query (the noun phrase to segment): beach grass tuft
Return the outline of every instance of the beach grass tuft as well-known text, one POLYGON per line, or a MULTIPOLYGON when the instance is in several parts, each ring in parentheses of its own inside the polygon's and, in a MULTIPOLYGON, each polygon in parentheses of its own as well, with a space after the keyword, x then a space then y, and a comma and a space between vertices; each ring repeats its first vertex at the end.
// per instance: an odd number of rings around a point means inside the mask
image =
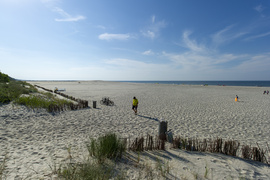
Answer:
POLYGON ((113 166, 106 164, 102 164, 89 161, 90 162, 82 163, 78 163, 74 164, 70 163, 65 166, 64 165, 58 173, 58 176, 64 179, 74 180, 79 179, 85 180, 92 179, 99 179, 106 180, 112 178, 113 174, 113 166))
POLYGON ((156 161, 156 168, 159 172, 162 177, 166 177, 170 172, 170 169, 169 162, 165 163, 161 163, 163 162, 157 158, 156 161))
POLYGON ((123 153, 126 151, 126 144, 119 138, 118 138, 116 134, 112 133, 109 133, 105 135, 100 137, 97 139, 91 139, 91 141, 87 146, 88 151, 90 156, 97 158, 98 162, 102 164, 108 157, 108 159, 117 160, 121 158, 122 158, 123 153))
POLYGON ((94 179, 100 179, 105 180, 112 179, 124 179, 125 174, 121 171, 115 169, 115 164, 111 162, 121 159, 124 152, 125 152, 125 148, 126 144, 119 138, 113 133, 109 133, 103 136, 102 136, 97 139, 90 139, 90 141, 87 145, 90 157, 94 157, 94 159, 88 158, 85 162, 81 163, 75 163, 72 159, 71 153, 71 149, 68 148, 69 160, 67 164, 61 164, 59 168, 53 168, 56 169, 54 172, 61 178, 64 179, 75 180, 79 179, 83 180, 94 179))

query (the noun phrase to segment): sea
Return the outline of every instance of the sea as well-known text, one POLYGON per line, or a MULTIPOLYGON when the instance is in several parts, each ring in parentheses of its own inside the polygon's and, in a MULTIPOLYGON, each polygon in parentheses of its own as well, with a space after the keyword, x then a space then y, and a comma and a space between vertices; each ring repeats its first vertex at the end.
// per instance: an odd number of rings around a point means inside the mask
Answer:
POLYGON ((201 85, 208 86, 206 85, 219 86, 246 86, 263 87, 270 87, 270 81, 122 81, 120 82, 125 82, 142 83, 160 84, 168 84, 185 85, 201 85))

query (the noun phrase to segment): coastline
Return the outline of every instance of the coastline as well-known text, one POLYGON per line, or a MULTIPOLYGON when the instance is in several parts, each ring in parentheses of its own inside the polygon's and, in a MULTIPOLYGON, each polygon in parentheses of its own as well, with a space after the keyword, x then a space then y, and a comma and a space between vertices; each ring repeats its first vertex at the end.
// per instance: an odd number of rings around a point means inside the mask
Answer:
MULTIPOLYGON (((270 114, 269 109, 270 95, 263 95, 262 93, 265 87, 185 85, 112 82, 102 81, 42 82, 29 82, 52 90, 56 87, 66 89, 66 94, 89 101, 90 108, 76 111, 68 111, 53 115, 42 110, 33 111, 26 108, 9 105, 0 106, 1 116, 1 123, 0 138, 5 140, 0 142, 1 152, 9 151, 15 165, 9 162, 8 167, 12 171, 11 176, 21 175, 31 167, 43 177, 51 169, 47 167, 52 160, 61 162, 67 155, 67 147, 71 146, 80 158, 85 152, 85 142, 90 137, 97 137, 107 132, 115 132, 124 138, 131 137, 137 137, 143 134, 157 135, 158 131, 159 121, 163 120, 168 121, 168 129, 172 129, 175 136, 179 135, 183 137, 203 139, 213 138, 233 139, 247 145, 254 145, 259 144, 261 148, 265 148, 270 141, 269 131, 270 127, 270 114), (138 117, 134 115, 131 109, 131 101, 134 95, 139 99, 138 117), (108 96, 116 105, 111 107, 100 105, 99 102, 103 96, 108 96), (98 101, 97 109, 92 108, 92 101, 98 101), (236 94, 240 97, 239 102, 235 102, 234 98, 236 94), (75 148, 82 148, 84 151, 80 152, 75 148)), ((193 171, 197 168, 200 174, 202 173, 205 165, 204 161, 210 164, 214 171, 222 171, 226 164, 236 169, 223 173, 224 177, 229 177, 231 172, 233 177, 252 177, 257 170, 264 177, 269 178, 270 171, 269 166, 263 166, 262 170, 255 169, 257 162, 251 163, 250 167, 237 158, 229 157, 224 160, 224 156, 215 158, 220 155, 206 155, 195 153, 191 156, 183 151, 175 151, 175 155, 189 160, 189 166, 171 158, 171 164, 180 167, 180 172, 193 171), (235 167, 232 162, 244 163, 243 167, 235 167), (201 165, 194 166, 192 161, 200 161, 201 165), (245 174, 243 169, 248 169, 245 174)), ((215 174, 216 179, 221 177, 215 174)))
POLYGON ((133 83, 137 83, 142 84, 140 83, 147 84, 165 84, 170 85, 168 84, 181 85, 198 85, 205 86, 203 85, 215 86, 235 86, 254 87, 263 87, 267 88, 270 87, 270 81, 266 80, 248 81, 250 80, 242 81, 214 81, 216 80, 210 81, 171 81, 173 80, 167 81, 146 81, 148 80, 142 81, 121 81, 97 80, 53 80, 55 81, 49 80, 41 80, 43 81, 35 80, 31 80, 27 81, 30 83, 39 82, 114 82, 133 83))

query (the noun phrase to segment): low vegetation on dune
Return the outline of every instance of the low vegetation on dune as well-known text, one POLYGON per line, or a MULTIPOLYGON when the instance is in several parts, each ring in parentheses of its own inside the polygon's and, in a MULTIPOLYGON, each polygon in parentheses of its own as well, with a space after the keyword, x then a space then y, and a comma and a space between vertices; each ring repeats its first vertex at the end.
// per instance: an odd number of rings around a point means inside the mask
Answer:
MULTIPOLYGON (((53 172, 60 178, 67 179, 79 179, 83 180, 96 179, 108 180, 109 179, 125 179, 125 172, 118 172, 115 167, 116 161, 120 160, 125 152, 126 151, 125 147, 126 145, 116 134, 112 133, 107 134, 96 139, 91 139, 87 144, 90 159, 89 157, 85 162, 81 163, 73 163, 71 154, 70 157, 70 161, 65 164, 61 164, 57 171, 53 172)), ((70 150, 68 150, 69 155, 70 154, 70 150)))
POLYGON ((67 108, 71 106, 72 102, 68 100, 64 99, 60 99, 56 97, 57 96, 51 93, 42 93, 37 90, 33 85, 24 81, 18 81, 12 78, 5 74, 0 72, 0 103, 5 104, 10 103, 12 100, 15 104, 24 105, 30 108, 35 109, 43 108, 50 112, 54 112, 55 109, 57 109, 57 111, 64 110, 67 106, 67 108))
POLYGON ((17 81, 11 78, 7 75, 3 73, 0 72, 0 103, 8 103, 14 100, 19 98, 22 94, 28 94, 32 93, 37 92, 37 89, 33 86, 30 84, 23 81, 17 81))
POLYGON ((41 108, 45 109, 50 112, 52 112, 52 108, 55 106, 60 106, 64 108, 69 106, 72 102, 68 100, 62 99, 60 99, 50 93, 40 93, 36 94, 26 95, 21 96, 14 101, 17 104, 24 105, 30 108, 34 109, 41 108))
POLYGON ((91 143, 87 145, 88 150, 90 155, 96 158, 97 158, 98 162, 102 163, 103 162, 107 159, 105 158, 114 159, 116 160, 122 158, 122 156, 126 149, 126 147, 125 143, 118 138, 115 134, 106 134, 105 136, 99 137, 96 141, 95 139, 91 139, 91 143))

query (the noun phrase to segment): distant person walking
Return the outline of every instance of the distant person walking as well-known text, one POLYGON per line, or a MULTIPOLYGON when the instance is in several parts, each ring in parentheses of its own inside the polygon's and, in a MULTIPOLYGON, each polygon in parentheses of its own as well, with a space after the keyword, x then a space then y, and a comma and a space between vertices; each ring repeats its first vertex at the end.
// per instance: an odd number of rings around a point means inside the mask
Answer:
POLYGON ((237 102, 239 97, 236 95, 235 100, 237 102))
POLYGON ((139 103, 137 98, 135 97, 133 97, 132 109, 134 112, 136 116, 137 114, 138 103, 139 103))

